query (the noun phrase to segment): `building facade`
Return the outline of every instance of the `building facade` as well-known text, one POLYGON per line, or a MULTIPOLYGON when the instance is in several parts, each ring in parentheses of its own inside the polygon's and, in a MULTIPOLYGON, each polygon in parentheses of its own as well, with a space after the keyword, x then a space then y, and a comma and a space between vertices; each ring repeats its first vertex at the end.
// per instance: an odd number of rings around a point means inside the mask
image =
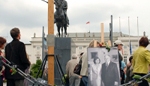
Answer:
POLYGON ((36 63, 37 58, 38 59, 42 59, 42 37, 31 37, 31 39, 30 44, 25 44, 26 46, 26 50, 29 57, 30 62, 32 63, 36 63))
MULTIPOLYGON (((68 37, 72 38, 71 39, 71 55, 74 54, 80 55, 78 54, 83 51, 86 52, 87 52, 87 49, 89 44, 92 40, 96 40, 100 41, 101 39, 101 34, 98 32, 91 32, 93 33, 87 32, 89 33, 68 33, 68 37)), ((123 48, 123 54, 124 60, 127 64, 128 60, 129 56, 130 58, 130 46, 129 39, 131 42, 131 47, 133 53, 137 48, 138 46, 138 42, 141 37, 142 36, 130 36, 129 38, 129 35, 121 33, 121 35, 120 37, 120 33, 116 32, 114 32, 113 35, 113 42, 118 39, 122 41, 124 45, 123 48)), ((35 37, 35 36, 31 38, 30 44, 26 44, 26 47, 27 53, 29 56, 31 63, 35 63, 36 61, 36 59, 42 59, 42 37, 35 37)), ((105 32, 104 35, 104 41, 107 42, 108 42, 109 38, 109 32, 105 32)))

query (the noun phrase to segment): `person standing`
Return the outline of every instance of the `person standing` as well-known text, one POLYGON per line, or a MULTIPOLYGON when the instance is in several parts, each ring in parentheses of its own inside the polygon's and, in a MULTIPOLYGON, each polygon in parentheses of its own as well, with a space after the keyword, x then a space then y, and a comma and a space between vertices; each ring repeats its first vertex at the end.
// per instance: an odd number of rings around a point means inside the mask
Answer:
MULTIPOLYGON (((0 58, 0 86, 3 86, 3 79, 4 77, 3 72, 5 69, 5 68, 2 62, 2 60, 4 59, 0 58)), ((6 39, 2 37, 0 37, 0 57, 1 55, 3 57, 4 56, 2 51, 1 50, 4 49, 6 43, 6 39)))
POLYGON ((91 65, 90 74, 89 76, 91 84, 90 86, 101 86, 101 67, 102 67, 100 58, 97 57, 93 59, 94 64, 91 65))
POLYGON ((117 65, 116 63, 112 62, 110 56, 106 54, 104 58, 105 61, 102 65, 102 71, 101 75, 102 81, 102 86, 118 86, 119 84, 119 80, 120 82, 119 77, 119 75, 117 65))
POLYGON ((69 83, 70 85, 68 86, 79 86, 80 85, 80 81, 81 77, 80 75, 76 74, 73 72, 75 67, 78 63, 77 56, 75 55, 73 55, 71 60, 68 61, 66 67, 66 71, 67 75, 69 78, 69 83))
MULTIPOLYGON (((20 31, 19 28, 13 28, 12 30, 11 28, 10 34, 13 40, 9 43, 6 45, 5 50, 5 56, 7 60, 8 60, 15 65, 17 65, 18 68, 24 72, 25 72, 25 71, 30 65, 30 63, 27 57, 26 49, 25 48, 25 44, 23 42, 19 41, 21 37, 20 31)), ((5 75, 7 80, 7 86, 24 86, 24 77, 17 73, 16 73, 12 75, 11 73, 11 69, 8 67, 6 67, 6 71, 5 75)))
MULTIPOLYGON (((81 81, 81 82, 80 86, 88 86, 89 82, 88 84, 88 61, 87 52, 84 52, 83 56, 82 54, 82 65, 80 73, 80 76, 82 76, 81 81)), ((100 47, 100 43, 96 40, 92 40, 89 44, 88 48, 96 47, 100 47)))
POLYGON ((132 62, 133 56, 130 56, 129 61, 129 63, 127 64, 126 77, 125 81, 126 83, 130 81, 131 79, 132 81, 133 74, 132 70, 133 72, 132 62))
MULTIPOLYGON (((133 74, 136 75, 144 76, 144 75, 148 74, 149 70, 150 58, 150 51, 145 48, 148 46, 149 42, 148 38, 144 36, 139 40, 139 46, 137 50, 133 53, 132 65, 133 69, 133 74)), ((137 86, 149 86, 147 80, 144 80, 143 78, 142 83, 141 83, 137 86)))
POLYGON ((121 40, 117 40, 114 42, 114 46, 118 48, 119 61, 120 75, 121 84, 124 84, 125 78, 125 74, 124 69, 120 68, 124 65, 122 65, 123 60, 123 56, 122 55, 123 49, 122 48, 123 44, 121 40))

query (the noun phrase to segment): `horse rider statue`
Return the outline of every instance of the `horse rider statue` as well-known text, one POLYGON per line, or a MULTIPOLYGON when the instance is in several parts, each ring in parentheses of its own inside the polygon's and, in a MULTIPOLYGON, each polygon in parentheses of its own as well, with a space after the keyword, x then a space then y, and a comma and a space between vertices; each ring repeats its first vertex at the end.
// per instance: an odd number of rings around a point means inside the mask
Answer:
MULTIPOLYGON (((62 34, 61 34, 63 38, 63 29, 64 29, 65 36, 64 34, 65 38, 67 35, 67 28, 69 25, 69 20, 67 14, 68 5, 66 0, 54 0, 55 8, 56 10, 54 14, 54 23, 56 23, 58 34, 59 38, 60 36, 60 29, 62 33, 62 34)), ((47 1, 43 0, 41 1, 43 1, 47 3, 49 3, 47 1)))
MULTIPOLYGON (((69 25, 69 20, 67 14, 68 5, 66 0, 55 0, 55 4, 57 3, 58 4, 58 3, 62 6, 58 6, 61 7, 61 10, 62 8, 65 16, 65 20, 67 24, 68 27, 69 25)), ((55 6, 56 11, 54 15, 58 15, 57 14, 58 5, 55 5, 56 7, 55 6)), ((54 23, 56 23, 57 22, 55 18, 54 19, 54 23)))

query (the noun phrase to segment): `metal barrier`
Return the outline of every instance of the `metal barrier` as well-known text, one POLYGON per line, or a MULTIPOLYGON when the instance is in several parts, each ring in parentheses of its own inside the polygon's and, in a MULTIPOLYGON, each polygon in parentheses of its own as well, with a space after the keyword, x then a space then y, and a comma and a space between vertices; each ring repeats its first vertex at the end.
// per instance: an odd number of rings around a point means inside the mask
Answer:
POLYGON ((1 56, 0 56, 0 58, 3 58, 5 61, 2 60, 2 62, 6 66, 10 68, 15 69, 17 73, 17 72, 26 79, 30 82, 34 84, 39 86, 53 86, 48 84, 48 82, 46 80, 43 80, 42 78, 37 78, 37 79, 31 76, 31 75, 25 73, 17 67, 17 65, 13 64, 5 58, 1 56), (6 62, 5 62, 6 61, 6 62))

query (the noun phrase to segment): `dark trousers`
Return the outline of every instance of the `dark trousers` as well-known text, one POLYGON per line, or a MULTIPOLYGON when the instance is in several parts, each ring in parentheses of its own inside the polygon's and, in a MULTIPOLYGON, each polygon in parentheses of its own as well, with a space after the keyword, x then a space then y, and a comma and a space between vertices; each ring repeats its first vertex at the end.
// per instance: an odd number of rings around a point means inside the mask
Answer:
POLYGON ((4 77, 0 76, 0 86, 3 86, 3 78, 4 77))
MULTIPOLYGON (((141 83, 140 82, 138 86, 149 86, 149 84, 147 80, 143 79, 141 83)), ((142 76, 146 75, 147 74, 142 74, 136 73, 134 74, 142 76)))
POLYGON ((149 86, 148 82, 146 81, 148 80, 142 80, 142 84, 141 82, 138 86, 149 86))
POLYGON ((88 86, 88 76, 82 76, 80 84, 80 86, 88 86))
POLYGON ((24 86, 24 79, 20 79, 22 80, 18 79, 20 80, 12 79, 7 79, 7 86, 24 86))
POLYGON ((120 70, 121 75, 120 73, 122 79, 121 80, 121 84, 124 84, 125 78, 125 74, 123 70, 120 70))

